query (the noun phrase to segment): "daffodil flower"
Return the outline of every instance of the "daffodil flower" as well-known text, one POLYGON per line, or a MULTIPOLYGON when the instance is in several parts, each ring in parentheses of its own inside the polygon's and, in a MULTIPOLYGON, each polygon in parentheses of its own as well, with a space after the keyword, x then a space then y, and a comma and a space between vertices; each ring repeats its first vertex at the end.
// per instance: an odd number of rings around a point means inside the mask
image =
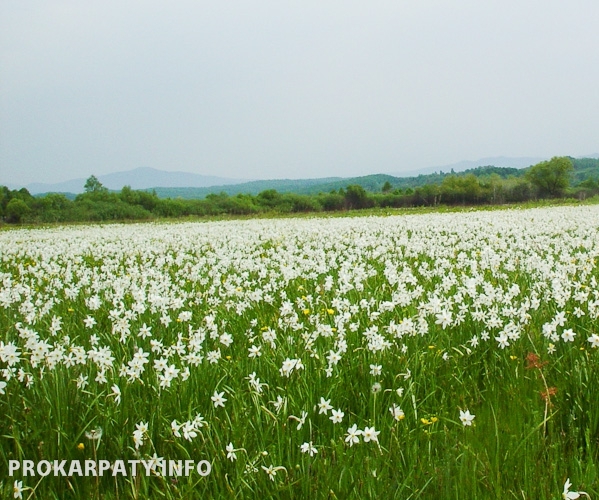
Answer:
POLYGON ((565 483, 562 497, 565 500, 575 500, 579 498, 581 495, 587 496, 585 497, 590 498, 588 494, 586 492, 580 491, 577 492, 573 491, 569 491, 569 490, 572 485, 568 477, 565 483))
POLYGON ((462 411, 460 409, 460 419, 463 425, 466 426, 471 426, 472 422, 476 415, 472 415, 469 411, 470 410, 462 411))

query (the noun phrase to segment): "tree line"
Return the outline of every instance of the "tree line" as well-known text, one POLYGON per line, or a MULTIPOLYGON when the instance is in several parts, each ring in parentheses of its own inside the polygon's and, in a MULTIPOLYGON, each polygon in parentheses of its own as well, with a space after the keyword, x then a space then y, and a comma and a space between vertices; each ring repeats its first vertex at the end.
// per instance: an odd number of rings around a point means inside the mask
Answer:
POLYGON ((417 187, 397 188, 387 181, 379 193, 368 191, 357 183, 325 193, 308 194, 280 193, 273 189, 265 190, 256 195, 242 194, 230 196, 225 193, 211 194, 202 199, 160 198, 153 192, 132 189, 127 185, 119 192, 109 191, 94 175, 87 179, 83 192, 72 201, 63 194, 49 194, 35 198, 25 189, 11 190, 4 186, 0 186, 0 218, 7 223, 43 223, 124 220, 141 220, 190 216, 246 215, 270 213, 292 213, 355 210, 378 207, 393 208, 450 205, 483 205, 513 203, 549 198, 571 197, 582 199, 599 194, 598 179, 589 178, 571 187, 570 182, 573 172, 572 161, 567 157, 555 157, 530 167, 523 175, 503 178, 496 173, 479 177, 473 174, 445 176, 441 182, 417 187))

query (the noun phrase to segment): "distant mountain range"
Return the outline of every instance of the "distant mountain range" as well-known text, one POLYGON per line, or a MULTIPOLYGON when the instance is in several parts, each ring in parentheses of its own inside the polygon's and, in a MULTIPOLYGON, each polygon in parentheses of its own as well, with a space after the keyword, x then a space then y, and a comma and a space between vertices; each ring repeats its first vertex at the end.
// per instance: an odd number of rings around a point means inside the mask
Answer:
MULTIPOLYGON (((155 188, 185 187, 196 188, 218 185, 226 185, 247 182, 249 179, 235 179, 213 176, 208 176, 185 172, 176 172, 164 171, 148 167, 142 167, 131 170, 96 176, 105 187, 111 190, 118 190, 127 185, 134 189, 139 190, 155 188)), ((33 183, 25 186, 31 194, 38 194, 51 192, 70 193, 83 193, 86 178, 79 178, 63 182, 51 184, 41 183, 33 183)))
MULTIPOLYGON (((280 193, 290 193, 311 195, 344 189, 349 185, 360 185, 366 190, 372 192, 380 192, 387 181, 394 188, 414 188, 430 184, 440 184, 446 176, 451 175, 449 171, 441 173, 421 174, 417 176, 405 177, 397 177, 386 174, 373 174, 365 176, 346 178, 305 179, 293 180, 288 179, 256 181, 232 185, 214 186, 202 188, 153 188, 157 195, 161 198, 201 199, 211 194, 225 194, 231 196, 239 194, 249 194, 254 195, 267 190, 275 190, 280 193)), ((488 166, 465 170, 456 174, 461 176, 470 173, 479 176, 487 176, 495 173, 503 178, 521 175, 522 169, 503 167, 494 167, 488 166)))
MULTIPOLYGON (((377 174, 348 178, 335 177, 310 179, 287 179, 261 180, 225 185, 217 185, 199 188, 185 187, 155 188, 157 195, 162 198, 174 198, 179 197, 188 199, 203 198, 210 194, 226 193, 231 196, 243 193, 255 195, 270 188, 282 193, 315 194, 339 189, 351 184, 358 184, 370 191, 380 191, 385 182, 389 182, 394 188, 416 187, 428 184, 441 182, 444 176, 453 171, 454 173, 473 171, 482 166, 493 166, 507 169, 501 174, 514 175, 516 170, 530 166, 546 159, 533 157, 491 157, 473 161, 463 161, 458 163, 406 172, 391 174, 377 174)), ((477 176, 483 172, 477 171, 477 176)))
MULTIPOLYGON (((230 196, 241 194, 247 194, 256 195, 261 192, 273 189, 280 193, 291 193, 311 195, 330 192, 334 190, 344 189, 349 185, 356 184, 371 192, 380 192, 387 182, 395 189, 415 188, 421 186, 442 183, 444 178, 454 173, 459 176, 472 174, 480 178, 487 178, 494 174, 502 178, 517 177, 524 175, 526 168, 544 159, 537 160, 528 158, 512 162, 504 161, 497 162, 504 166, 494 166, 491 161, 467 162, 439 167, 433 173, 422 173, 410 176, 394 176, 387 174, 374 174, 365 176, 349 178, 328 178, 291 180, 287 179, 255 181, 231 185, 225 185, 200 188, 155 188, 156 194, 162 198, 173 198, 200 199, 212 194, 224 193, 230 196), (470 167, 473 164, 481 166, 470 167)), ((583 182, 586 178, 599 178, 599 159, 573 159, 574 166, 573 179, 574 183, 583 182)))
MULTIPOLYGON (((97 176, 100 182, 108 189, 118 191, 127 185, 136 190, 155 190, 158 197, 202 198, 210 194, 225 193, 232 196, 241 193, 256 194, 269 188, 284 193, 312 194, 340 189, 352 184, 358 184, 370 191, 379 191, 388 180, 394 188, 416 187, 421 185, 441 182, 446 175, 452 172, 457 173, 472 172, 478 175, 489 175, 494 172, 502 176, 519 174, 519 170, 548 159, 537 157, 489 157, 473 161, 463 161, 452 164, 393 174, 378 174, 349 178, 336 177, 305 179, 246 180, 202 175, 185 172, 170 172, 147 167, 97 176), (480 167, 497 167, 505 170, 501 172, 480 167)), ((31 194, 58 193, 69 194, 71 198, 76 194, 83 192, 86 179, 81 178, 54 184, 35 183, 25 186, 31 194)), ((585 156, 584 158, 599 158, 599 154, 585 156)))

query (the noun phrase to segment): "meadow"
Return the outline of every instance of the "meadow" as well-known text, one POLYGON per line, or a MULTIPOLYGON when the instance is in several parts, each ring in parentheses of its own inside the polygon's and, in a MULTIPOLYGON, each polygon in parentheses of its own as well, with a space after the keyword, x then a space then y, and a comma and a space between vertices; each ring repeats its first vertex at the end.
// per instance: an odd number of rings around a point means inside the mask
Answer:
POLYGON ((0 231, 0 494, 1 498, 61 499, 327 498, 448 499, 575 499, 580 494, 599 499, 599 205, 376 217, 316 218, 81 226, 0 231), (8 475, 10 460, 145 460, 152 473, 134 476, 70 477, 8 475), (206 460, 212 465, 209 475, 170 476, 162 473, 161 460, 206 460))

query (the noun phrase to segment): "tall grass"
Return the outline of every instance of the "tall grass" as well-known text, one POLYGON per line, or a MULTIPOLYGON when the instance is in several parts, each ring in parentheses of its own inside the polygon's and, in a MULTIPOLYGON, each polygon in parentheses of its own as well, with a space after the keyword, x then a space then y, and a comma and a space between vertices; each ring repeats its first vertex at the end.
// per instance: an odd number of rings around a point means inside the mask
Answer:
POLYGON ((593 337, 597 332, 599 231, 597 207, 573 207, 488 213, 424 214, 413 217, 224 222, 203 224, 117 226, 11 231, 0 234, 0 373, 5 383, 0 403, 0 492, 11 499, 15 480, 23 481, 23 499, 241 498, 560 499, 566 479, 595 499, 599 494, 597 473, 599 429, 599 360, 593 337), (208 460, 213 467, 209 476, 149 477, 8 477, 8 460, 129 460, 155 456, 173 460, 208 460), (355 424, 359 430, 376 429, 378 439, 349 445, 348 429, 355 424), (109 349, 108 367, 103 370, 93 349, 109 349), (141 422, 148 424, 138 447, 133 436, 141 422), (471 426, 460 421, 460 410, 475 415, 471 426), (176 374, 168 384, 160 360, 176 374), (8 358, 9 345, 19 349, 17 362, 8 358), (333 410, 343 412, 342 421, 335 424, 333 410), (195 436, 183 435, 185 421, 195 436), (142 349, 148 363, 136 363, 142 349), (259 348, 260 356, 250 357, 252 346, 259 348), (321 413, 322 398, 332 407, 321 413), (301 451, 310 442, 316 453, 301 451), (214 404, 221 392, 225 406, 214 404))

